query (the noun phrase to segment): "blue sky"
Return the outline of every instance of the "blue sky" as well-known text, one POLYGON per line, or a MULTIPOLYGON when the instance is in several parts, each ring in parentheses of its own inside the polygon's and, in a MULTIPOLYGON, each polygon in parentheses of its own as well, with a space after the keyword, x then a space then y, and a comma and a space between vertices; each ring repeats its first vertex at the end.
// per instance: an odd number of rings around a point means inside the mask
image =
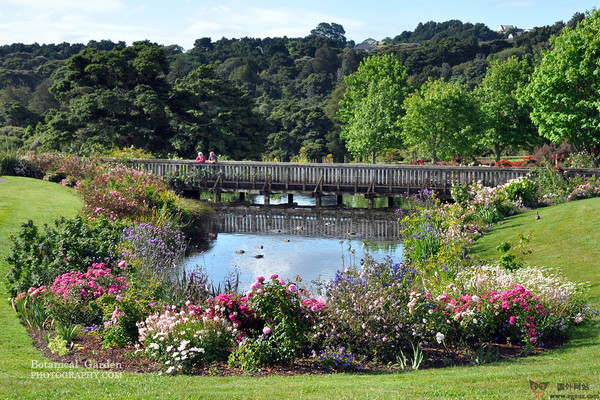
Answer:
POLYGON ((223 37, 231 38, 252 37, 304 37, 321 22, 336 22, 346 29, 346 37, 359 43, 368 38, 379 39, 396 36, 405 30, 414 30, 418 23, 430 21, 440 22, 453 19, 474 23, 483 23, 495 31, 502 24, 526 28, 548 25, 560 20, 566 22, 576 13, 597 8, 596 1, 583 0, 383 0, 374 2, 310 0, 297 1, 249 0, 244 1, 236 0, 0 0, 0 44, 21 43, 86 43, 90 40, 109 39, 115 41, 123 40, 130 44, 134 41, 147 39, 164 45, 177 44, 189 50, 197 38, 210 37, 215 41, 223 37))

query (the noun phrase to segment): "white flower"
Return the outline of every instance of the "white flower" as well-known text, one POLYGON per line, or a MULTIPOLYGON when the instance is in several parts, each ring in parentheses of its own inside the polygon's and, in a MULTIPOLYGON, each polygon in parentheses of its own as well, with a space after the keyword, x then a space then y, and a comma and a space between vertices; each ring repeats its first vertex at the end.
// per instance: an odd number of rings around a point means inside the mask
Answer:
POLYGON ((472 301, 476 303, 479 302, 480 298, 478 296, 474 295, 473 297, 472 295, 472 301))
POLYGON ((444 342, 445 336, 445 335, 440 332, 439 331, 436 335, 436 339, 439 344, 441 344, 443 340, 444 342))
POLYGON ((183 351, 190 342, 189 340, 183 340, 178 348, 179 351, 183 351))

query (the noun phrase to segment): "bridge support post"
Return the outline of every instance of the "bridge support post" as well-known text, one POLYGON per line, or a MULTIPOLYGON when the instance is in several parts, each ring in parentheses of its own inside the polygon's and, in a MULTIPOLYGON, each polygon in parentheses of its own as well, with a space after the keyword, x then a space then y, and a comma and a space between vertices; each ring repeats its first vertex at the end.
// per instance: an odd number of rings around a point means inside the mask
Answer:
POLYGON ((264 205, 269 205, 270 203, 270 195, 269 193, 265 193, 264 196, 264 205))
POLYGON ((221 201, 221 191, 217 191, 219 190, 215 191, 214 196, 214 200, 216 203, 220 203, 221 201))
POLYGON ((389 198, 388 196, 388 207, 391 208, 394 206, 394 197, 390 196, 389 198))
POLYGON ((374 207, 374 199, 373 197, 369 197, 368 200, 368 209, 373 209, 374 207))
POLYGON ((343 195, 337 195, 337 205, 339 206, 343 205, 343 195))
POLYGON ((290 192, 287 196, 288 201, 287 199, 289 205, 292 205, 294 201, 293 198, 293 194, 291 193, 290 192))
POLYGON ((239 192, 239 200, 240 202, 244 202, 246 198, 245 196, 245 192, 239 192))
POLYGON ((322 200, 320 192, 315 195, 315 206, 317 207, 321 207, 322 203, 321 200, 322 200))

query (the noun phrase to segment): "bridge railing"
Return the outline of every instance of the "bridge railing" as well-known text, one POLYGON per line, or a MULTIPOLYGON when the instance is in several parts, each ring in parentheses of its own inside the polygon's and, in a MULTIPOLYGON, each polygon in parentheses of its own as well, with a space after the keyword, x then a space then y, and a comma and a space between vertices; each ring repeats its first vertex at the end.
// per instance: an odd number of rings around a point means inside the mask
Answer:
POLYGON ((299 163, 227 161, 212 164, 181 160, 137 159, 133 161, 134 167, 165 177, 171 174, 214 178, 220 176, 223 181, 250 180, 263 181, 268 178, 273 182, 301 184, 341 185, 356 185, 363 186, 374 185, 378 187, 424 187, 449 188, 455 184, 468 184, 480 181, 487 186, 497 186, 519 177, 529 174, 529 168, 473 167, 454 166, 358 164, 321 164, 299 163))

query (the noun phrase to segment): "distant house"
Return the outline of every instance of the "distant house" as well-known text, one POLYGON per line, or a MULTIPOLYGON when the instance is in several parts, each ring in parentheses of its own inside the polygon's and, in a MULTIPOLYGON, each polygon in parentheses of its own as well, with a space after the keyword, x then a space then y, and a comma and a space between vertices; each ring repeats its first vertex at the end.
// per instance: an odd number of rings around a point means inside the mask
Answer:
POLYGON ((354 47, 354 50, 358 51, 362 51, 369 52, 377 48, 378 43, 375 39, 370 38, 363 41, 363 42, 359 44, 354 47))
POLYGON ((508 32, 516 29, 516 27, 512 25, 500 25, 499 29, 498 30, 499 33, 504 34, 508 32))

